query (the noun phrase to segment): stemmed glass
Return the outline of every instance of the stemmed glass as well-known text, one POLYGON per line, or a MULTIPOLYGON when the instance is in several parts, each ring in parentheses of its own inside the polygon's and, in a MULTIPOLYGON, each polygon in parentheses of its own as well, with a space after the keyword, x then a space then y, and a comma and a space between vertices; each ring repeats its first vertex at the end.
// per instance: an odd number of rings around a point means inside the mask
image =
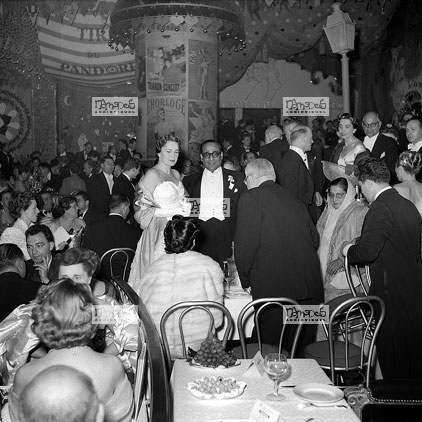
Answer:
POLYGON ((270 379, 274 381, 274 392, 267 395, 267 399, 272 400, 282 400, 286 397, 278 393, 278 389, 279 383, 287 372, 289 367, 286 356, 282 354, 276 353, 270 353, 265 356, 264 361, 264 367, 265 371, 270 379))

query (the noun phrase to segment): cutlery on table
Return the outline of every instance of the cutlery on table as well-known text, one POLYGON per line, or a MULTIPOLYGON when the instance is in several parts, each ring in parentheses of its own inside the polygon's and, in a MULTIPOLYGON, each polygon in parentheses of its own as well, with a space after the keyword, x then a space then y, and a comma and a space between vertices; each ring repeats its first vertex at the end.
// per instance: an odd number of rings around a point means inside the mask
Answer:
POLYGON ((308 402, 306 403, 301 403, 297 405, 298 409, 303 409, 309 407, 328 408, 348 408, 348 406, 344 405, 338 405, 334 404, 330 405, 321 405, 314 403, 308 402))

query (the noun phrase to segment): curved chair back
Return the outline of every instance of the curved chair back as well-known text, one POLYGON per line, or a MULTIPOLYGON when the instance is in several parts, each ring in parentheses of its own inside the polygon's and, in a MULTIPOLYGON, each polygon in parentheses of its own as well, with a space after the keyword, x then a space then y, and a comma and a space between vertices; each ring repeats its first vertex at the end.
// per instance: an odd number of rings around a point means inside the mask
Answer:
MULTIPOLYGON (((254 314, 254 322, 258 340, 258 348, 262 355, 263 345, 261 336, 260 319, 267 309, 276 307, 280 308, 280 312, 283 312, 283 321, 285 321, 286 313, 286 306, 294 306, 300 309, 300 305, 293 299, 282 297, 277 298, 263 298, 254 300, 245 305, 238 315, 237 324, 237 328, 241 345, 242 357, 247 360, 248 356, 248 352, 246 342, 246 337, 244 329, 246 319, 249 315, 252 307, 254 314)), ((302 320, 296 324, 292 325, 283 323, 279 342, 279 353, 281 353, 286 333, 286 327, 288 326, 294 331, 293 340, 289 353, 290 358, 294 357, 300 333, 302 329, 302 320)))
POLYGON ((180 336, 182 344, 183 356, 185 358, 187 357, 187 353, 183 327, 183 319, 186 314, 194 310, 201 310, 205 312, 209 315, 210 319, 207 336, 215 330, 214 317, 209 308, 214 308, 223 312, 223 316, 227 319, 227 326, 223 336, 222 344, 225 348, 228 339, 233 329, 234 325, 232 317, 229 310, 224 305, 217 302, 209 301, 184 301, 176 304, 167 309, 163 315, 160 322, 160 328, 161 336, 167 359, 168 368, 171 369, 171 356, 166 329, 166 323, 171 314, 179 310, 183 309, 178 318, 178 324, 180 336))
POLYGON ((114 248, 109 250, 103 254, 100 260, 100 267, 102 275, 108 280, 114 277, 121 277, 124 281, 128 281, 131 266, 135 253, 134 249, 129 248, 114 248))
POLYGON ((370 272, 369 271, 369 266, 365 264, 365 276, 366 280, 365 281, 363 275, 361 272, 362 267, 355 265, 351 265, 348 261, 347 255, 344 259, 344 264, 345 272, 348 284, 351 291, 354 297, 361 296, 363 295, 368 296, 369 292, 369 288, 371 284, 370 272), (355 286, 353 280, 352 273, 352 268, 354 268, 356 272, 356 276, 359 283, 355 286), (362 293, 357 290, 361 289, 362 293))
MULTIPOLYGON (((366 386, 369 386, 370 374, 374 357, 374 353, 375 343, 385 317, 385 306, 383 300, 376 296, 363 296, 349 299, 338 306, 330 316, 328 330, 329 335, 328 339, 331 380, 335 383, 335 375, 336 371, 347 371, 355 369, 365 370, 365 380, 366 386), (352 342, 351 339, 353 334, 357 329, 362 335, 358 345, 360 357, 356 362, 352 363, 350 354, 352 342), (337 331, 336 326, 340 323, 344 329, 343 338, 344 344, 338 341, 337 331), (344 352, 344 357, 340 356, 336 348, 341 345, 344 352), (357 320, 356 315, 360 315, 363 317, 357 320), (339 360, 345 364, 339 364, 339 360)), ((356 339, 353 343, 357 343, 356 339)))

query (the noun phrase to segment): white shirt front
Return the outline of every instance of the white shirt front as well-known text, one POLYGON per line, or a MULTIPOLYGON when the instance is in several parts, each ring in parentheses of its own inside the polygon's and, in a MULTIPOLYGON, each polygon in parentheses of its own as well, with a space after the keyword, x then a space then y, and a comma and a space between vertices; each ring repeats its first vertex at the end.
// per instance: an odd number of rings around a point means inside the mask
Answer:
POLYGON ((108 184, 110 192, 110 194, 112 194, 112 190, 114 183, 113 179, 113 175, 112 174, 108 174, 104 172, 103 173, 104 175, 108 184))
POLYGON ((422 149, 422 140, 419 140, 419 141, 413 144, 414 143, 409 143, 408 148, 411 151, 418 152, 421 147, 422 149))
POLYGON ((201 182, 200 201, 200 208, 199 219, 205 221, 215 218, 221 221, 225 220, 223 209, 224 190, 223 183, 223 177, 222 168, 220 167, 213 172, 204 169, 201 182))
POLYGON ((364 141, 364 145, 368 150, 372 152, 372 150, 377 139, 379 133, 377 133, 377 134, 371 137, 365 136, 364 141))
POLYGON ((290 149, 296 152, 301 157, 305 164, 309 171, 309 167, 307 157, 304 151, 300 148, 294 146, 290 146, 290 149))

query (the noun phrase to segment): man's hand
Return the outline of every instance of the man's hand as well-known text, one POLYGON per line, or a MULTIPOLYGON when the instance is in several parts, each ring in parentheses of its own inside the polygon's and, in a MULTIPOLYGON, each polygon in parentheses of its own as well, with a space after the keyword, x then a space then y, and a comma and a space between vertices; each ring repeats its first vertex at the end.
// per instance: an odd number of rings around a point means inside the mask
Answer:
POLYGON ((35 269, 38 270, 42 284, 48 284, 49 282, 48 275, 49 263, 47 257, 43 257, 42 259, 42 263, 36 264, 34 266, 35 269))
POLYGON ((338 258, 335 260, 330 262, 327 267, 327 273, 332 276, 333 276, 339 272, 343 269, 343 259, 339 258, 338 258))
POLYGON ((349 241, 345 241, 341 246, 340 250, 343 256, 347 256, 348 249, 355 243, 349 241))
POLYGON ((315 198, 316 206, 318 207, 322 205, 323 203, 323 199, 320 193, 318 192, 315 193, 315 198))

